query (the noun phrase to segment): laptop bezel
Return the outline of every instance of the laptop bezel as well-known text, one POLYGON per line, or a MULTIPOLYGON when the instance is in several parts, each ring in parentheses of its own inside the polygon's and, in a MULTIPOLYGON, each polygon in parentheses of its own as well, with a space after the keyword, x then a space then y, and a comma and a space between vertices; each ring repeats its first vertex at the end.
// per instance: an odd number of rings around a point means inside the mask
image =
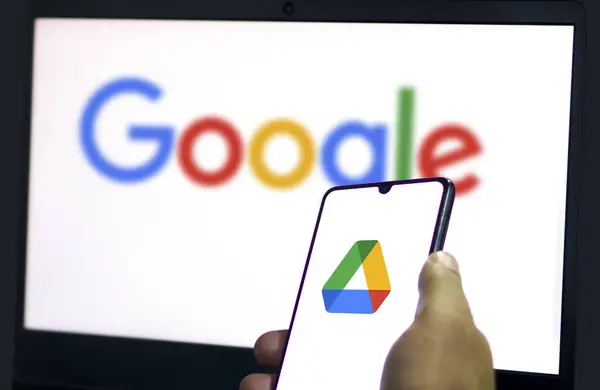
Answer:
POLYGON ((20 163, 23 200, 21 207, 20 243, 14 372, 16 380, 25 383, 53 384, 78 388, 177 388, 181 389, 208 388, 235 388, 244 374, 259 369, 254 362, 251 349, 219 346, 27 330, 23 326, 24 312, 27 222, 27 201, 29 178, 30 125, 34 23, 39 18, 145 19, 316 22, 342 23, 346 22, 389 23, 574 25, 575 29, 572 85, 568 180, 566 192, 567 210, 565 231, 560 372, 559 376, 503 371, 497 371, 498 390, 525 389, 541 386, 549 390, 570 390, 573 384, 575 328, 575 270, 577 262, 577 208, 580 183, 580 171, 582 120, 582 89, 585 19, 585 12, 578 3, 563 1, 537 1, 533 2, 499 1, 395 2, 383 0, 359 1, 316 0, 300 1, 265 0, 258 3, 241 0, 176 0, 172 1, 134 0, 130 1, 108 0, 33 0, 30 5, 26 88, 29 92, 24 103, 26 108, 20 145, 23 159, 20 163))

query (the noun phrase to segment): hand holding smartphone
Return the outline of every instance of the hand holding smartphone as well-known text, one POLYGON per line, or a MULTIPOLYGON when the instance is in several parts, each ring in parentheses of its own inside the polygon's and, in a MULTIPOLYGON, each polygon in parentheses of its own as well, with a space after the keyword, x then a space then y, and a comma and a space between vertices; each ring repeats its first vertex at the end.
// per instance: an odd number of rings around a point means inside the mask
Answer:
POLYGON ((391 347, 398 337, 413 322, 419 295, 417 283, 424 256, 443 248, 454 198, 454 186, 448 179, 434 178, 333 188, 324 196, 290 327, 290 331, 275 389, 279 390, 330 389, 379 389, 383 367, 391 347))

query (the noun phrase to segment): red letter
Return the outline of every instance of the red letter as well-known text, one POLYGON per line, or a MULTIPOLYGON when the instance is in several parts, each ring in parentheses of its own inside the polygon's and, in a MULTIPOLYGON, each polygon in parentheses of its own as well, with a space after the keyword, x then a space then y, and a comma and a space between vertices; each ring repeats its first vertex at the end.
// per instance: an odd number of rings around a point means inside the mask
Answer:
MULTIPOLYGON (((421 147, 418 158, 419 167, 423 177, 432 177, 441 176, 440 170, 451 165, 475 156, 481 153, 482 148, 475 136, 463 125, 455 124, 446 124, 437 128, 426 136, 421 147), (438 152, 439 145, 449 141, 454 141, 461 144, 453 150, 443 153, 438 152)), ((472 173, 468 173, 462 178, 458 180, 453 180, 455 184, 457 196, 470 192, 478 185, 479 181, 478 177, 472 173)))
POLYGON ((215 186, 222 184, 227 181, 236 173, 240 166, 242 161, 242 142, 239 135, 232 125, 221 119, 216 117, 207 117, 194 122, 184 131, 180 139, 178 156, 180 164, 185 174, 192 180, 200 184, 215 186), (225 140, 228 146, 229 154, 227 161, 222 168, 215 172, 206 172, 199 167, 194 160, 193 149, 196 140, 201 134, 212 132, 220 134, 225 140))

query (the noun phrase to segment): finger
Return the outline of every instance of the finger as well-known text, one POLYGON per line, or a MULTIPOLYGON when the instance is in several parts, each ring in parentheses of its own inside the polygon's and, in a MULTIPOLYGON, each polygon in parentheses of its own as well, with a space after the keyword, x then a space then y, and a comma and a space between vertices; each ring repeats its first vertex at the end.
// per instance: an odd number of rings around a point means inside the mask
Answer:
POLYGON ((274 378, 272 375, 266 374, 252 374, 245 377, 240 384, 239 390, 271 390, 273 384, 274 378))
POLYGON ((276 367, 280 365, 282 355, 288 332, 287 330, 280 330, 278 331, 274 331, 268 332, 259 337, 254 347, 254 354, 259 364, 271 367, 276 367))
POLYGON ((468 303, 463 290, 459 268, 457 261, 452 255, 444 252, 437 252, 430 255, 423 267, 419 279, 419 287, 420 297, 416 317, 420 318, 437 319, 441 321, 446 321, 454 319, 472 322, 472 318, 468 303))

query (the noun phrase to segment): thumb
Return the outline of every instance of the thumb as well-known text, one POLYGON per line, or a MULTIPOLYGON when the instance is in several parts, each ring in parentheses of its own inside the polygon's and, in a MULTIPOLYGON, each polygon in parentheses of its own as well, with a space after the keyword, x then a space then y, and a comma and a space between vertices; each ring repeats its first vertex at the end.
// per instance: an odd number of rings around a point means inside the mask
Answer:
POLYGON ((416 320, 428 321, 448 321, 473 322, 473 320, 466 297, 464 293, 458 264, 455 258, 450 254, 443 252, 437 252, 430 255, 422 268, 419 279, 419 290, 420 296, 416 316, 416 320))
POLYGON ((485 337, 475 326, 463 289, 457 261, 450 254, 438 252, 429 256, 422 269, 419 279, 420 298, 415 320, 392 347, 387 357, 382 376, 381 390, 450 389, 477 390, 493 390, 495 386, 493 364, 490 348, 485 337))

